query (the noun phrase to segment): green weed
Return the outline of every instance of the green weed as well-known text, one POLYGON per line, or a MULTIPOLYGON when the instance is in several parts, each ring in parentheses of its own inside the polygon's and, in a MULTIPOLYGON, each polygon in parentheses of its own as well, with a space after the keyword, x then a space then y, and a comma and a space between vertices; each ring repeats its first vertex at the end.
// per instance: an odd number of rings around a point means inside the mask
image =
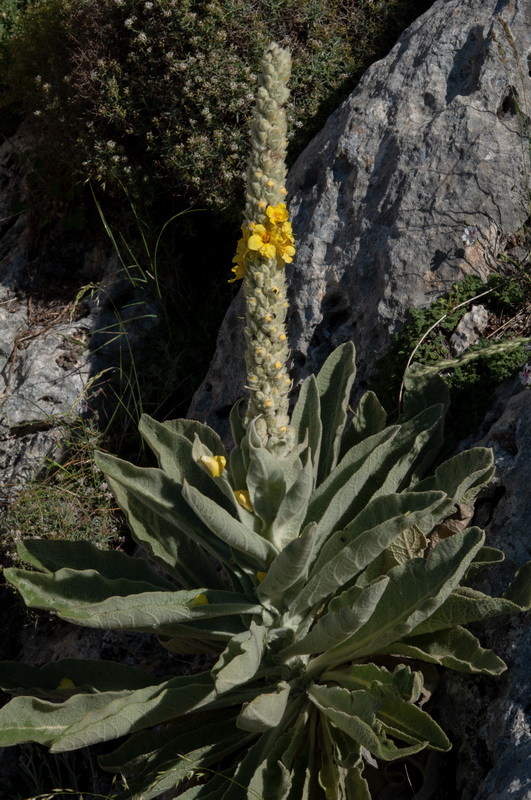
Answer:
MULTIPOLYGON (((455 283, 451 291, 424 309, 409 308, 409 321, 400 333, 396 334, 387 353, 377 364, 378 371, 373 383, 374 388, 389 413, 396 413, 400 404, 405 370, 414 362, 424 365, 433 365, 453 358, 450 339, 459 322, 476 300, 487 308, 491 319, 489 335, 481 338, 469 351, 480 353, 494 342, 511 341, 521 330, 511 324, 531 306, 531 283, 528 270, 513 262, 511 270, 507 270, 511 258, 500 259, 500 268, 506 267, 505 273, 493 273, 485 284, 478 276, 469 276, 455 283)), ((515 349, 495 355, 488 353, 462 365, 443 370, 441 374, 450 391, 451 402, 447 425, 457 439, 462 438, 477 428, 491 403, 494 390, 503 380, 515 374, 526 360, 528 349, 523 345, 515 349), (467 407, 467 415, 460 413, 463 407, 467 407)))

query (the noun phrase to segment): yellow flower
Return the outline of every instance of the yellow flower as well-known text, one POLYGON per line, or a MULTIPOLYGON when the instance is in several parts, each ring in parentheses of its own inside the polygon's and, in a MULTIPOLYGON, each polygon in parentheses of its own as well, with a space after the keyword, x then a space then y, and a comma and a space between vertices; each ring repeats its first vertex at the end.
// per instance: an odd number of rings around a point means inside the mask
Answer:
POLYGON ((220 477, 224 470, 226 465, 226 458, 223 456, 215 456, 211 457, 207 456, 200 456, 199 461, 203 466, 207 468, 213 478, 220 477))
POLYGON ((244 223, 242 226, 242 237, 238 242, 236 254, 232 260, 235 265, 232 269, 232 272, 236 275, 228 282, 235 282, 236 280, 243 279, 246 273, 245 261, 248 251, 248 242, 250 234, 249 228, 244 223))
POLYGON ((189 607, 193 607, 202 605, 209 604, 209 601, 207 597, 204 593, 200 593, 191 601, 188 604, 189 607))
POLYGON ((74 688, 75 686, 74 682, 71 679, 67 678, 62 678, 57 688, 60 689, 74 688))
POLYGON ((254 510, 251 501, 249 493, 247 490, 236 490, 234 493, 237 501, 242 507, 251 512, 254 510))
POLYGON ((285 203, 279 203, 274 207, 270 205, 266 207, 266 214, 271 224, 277 224, 286 222, 288 219, 288 213, 287 208, 285 203))
POLYGON ((256 577, 259 583, 262 583, 265 579, 267 576, 267 572, 259 571, 257 572, 256 573, 256 577))
POLYGON ((291 263, 296 252, 293 245, 294 241, 291 223, 288 221, 284 221, 281 225, 277 225, 271 238, 272 242, 275 246, 277 257, 284 261, 286 263, 291 263))
POLYGON ((261 224, 258 224, 254 226, 252 235, 248 239, 247 245, 250 250, 256 251, 266 258, 273 258, 276 254, 276 249, 275 245, 271 243, 272 231, 261 224))

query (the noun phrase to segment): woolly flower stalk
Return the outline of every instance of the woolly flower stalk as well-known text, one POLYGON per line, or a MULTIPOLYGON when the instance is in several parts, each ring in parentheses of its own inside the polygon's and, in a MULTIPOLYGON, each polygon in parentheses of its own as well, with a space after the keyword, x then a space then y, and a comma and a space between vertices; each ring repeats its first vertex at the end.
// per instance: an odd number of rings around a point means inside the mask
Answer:
POLYGON ((272 450, 291 445, 292 433, 289 423, 288 407, 291 382, 287 370, 288 351, 285 321, 288 304, 286 296, 285 264, 291 262, 295 253, 293 235, 285 202, 287 127, 284 108, 289 95, 287 84, 290 75, 291 61, 290 52, 273 43, 265 51, 251 128, 251 150, 247 170, 246 204, 242 234, 233 263, 234 280, 242 279, 246 301, 246 343, 247 387, 249 399, 245 423, 256 418, 256 428, 263 445, 272 450))

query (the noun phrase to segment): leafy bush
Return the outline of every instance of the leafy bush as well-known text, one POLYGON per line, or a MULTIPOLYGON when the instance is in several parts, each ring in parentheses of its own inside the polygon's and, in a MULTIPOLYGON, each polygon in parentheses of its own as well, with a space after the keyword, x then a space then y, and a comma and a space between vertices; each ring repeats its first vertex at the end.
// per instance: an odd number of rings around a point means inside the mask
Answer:
POLYGON ((242 193, 255 75, 259 68, 264 41, 274 36, 291 46, 294 54, 293 93, 291 108, 293 153, 297 153, 356 83, 364 69, 389 46, 404 25, 431 3, 417 3, 414 8, 405 0, 364 1, 266 0, 258 4, 239 0, 38 0, 21 18, 11 38, 5 71, 11 87, 11 99, 22 103, 35 120, 41 153, 45 152, 55 173, 59 164, 85 180, 90 179, 114 189, 124 184, 134 199, 169 191, 186 200, 234 215, 242 193))

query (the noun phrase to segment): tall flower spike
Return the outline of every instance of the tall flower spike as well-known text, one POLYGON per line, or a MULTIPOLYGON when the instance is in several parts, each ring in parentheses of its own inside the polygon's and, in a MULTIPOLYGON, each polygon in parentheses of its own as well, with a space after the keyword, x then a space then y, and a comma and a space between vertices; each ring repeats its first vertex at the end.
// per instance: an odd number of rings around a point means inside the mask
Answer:
POLYGON ((245 424, 254 419, 263 446, 274 451, 290 446, 292 439, 288 410, 291 382, 287 375, 288 350, 285 323, 287 307, 284 266, 292 261, 295 251, 285 198, 287 127, 284 107, 289 96, 287 85, 291 67, 290 52, 273 43, 265 51, 251 128, 251 151, 248 163, 245 219, 233 266, 234 280, 242 278, 246 303, 246 351, 248 402, 245 424))

